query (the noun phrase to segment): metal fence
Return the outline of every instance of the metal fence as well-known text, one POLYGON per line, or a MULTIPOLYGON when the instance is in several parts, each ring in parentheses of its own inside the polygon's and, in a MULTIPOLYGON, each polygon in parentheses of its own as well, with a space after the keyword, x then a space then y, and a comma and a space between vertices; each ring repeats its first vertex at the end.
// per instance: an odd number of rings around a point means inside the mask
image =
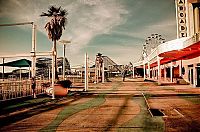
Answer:
MULTIPOLYGON (((13 99, 25 97, 30 96, 32 96, 31 82, 30 80, 16 81, 5 80, 5 81, 0 82, 0 101, 8 100, 13 99)), ((41 80, 41 79, 36 81, 36 94, 41 94, 45 93, 46 88, 43 84, 49 81, 47 80, 41 80)))
MULTIPOLYGON (((2 101, 14 99, 25 97, 32 96, 31 81, 29 79, 25 79, 21 81, 17 80, 13 80, 5 79, 4 81, 0 81, 0 101, 2 101)), ((49 84, 50 87, 51 85, 51 84, 50 80, 42 78, 38 78, 36 81, 36 95, 39 94, 43 94, 46 92, 46 88, 49 86, 44 84, 49 84)), ((84 83, 85 80, 84 77, 78 76, 68 76, 64 79, 69 80, 74 84, 74 85, 78 83, 84 83)), ((93 77, 89 77, 89 82, 94 82, 94 78, 93 77)))
MULTIPOLYGON (((84 77, 78 76, 68 76, 64 79, 69 80, 73 83, 84 83, 85 79, 84 77)), ((91 82, 94 82, 94 77, 90 77, 88 78, 89 80, 87 81, 91 82)))

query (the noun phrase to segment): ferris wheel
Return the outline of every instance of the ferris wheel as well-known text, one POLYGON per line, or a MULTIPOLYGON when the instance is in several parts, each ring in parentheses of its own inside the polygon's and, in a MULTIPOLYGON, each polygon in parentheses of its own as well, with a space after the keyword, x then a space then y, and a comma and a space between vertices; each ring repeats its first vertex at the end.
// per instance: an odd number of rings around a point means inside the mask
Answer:
POLYGON ((146 57, 147 56, 159 45, 166 42, 164 38, 163 39, 162 35, 158 34, 150 34, 152 35, 146 38, 148 39, 146 39, 144 44, 143 45, 143 57, 146 57))

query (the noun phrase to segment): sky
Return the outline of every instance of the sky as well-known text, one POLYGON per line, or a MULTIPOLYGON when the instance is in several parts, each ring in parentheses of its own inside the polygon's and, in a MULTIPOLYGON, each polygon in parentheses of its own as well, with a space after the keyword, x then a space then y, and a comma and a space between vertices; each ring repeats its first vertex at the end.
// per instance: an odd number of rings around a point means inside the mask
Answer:
MULTIPOLYGON (((174 0, 0 0, 0 24, 4 24, 26 22, 34 21, 37 26, 37 51, 51 51, 52 47, 52 41, 48 39, 46 31, 44 27, 49 20, 47 17, 40 17, 41 12, 47 12, 48 8, 53 5, 58 7, 60 6, 69 12, 67 16, 68 22, 60 40, 70 40, 71 42, 66 49, 66 55, 69 60, 72 67, 84 64, 84 55, 87 51, 92 64, 97 53, 101 53, 109 57, 118 64, 125 64, 137 62, 141 58, 142 50, 142 46, 145 42, 146 38, 155 33, 161 34, 167 41, 176 39, 176 28, 175 5, 174 0)), ((0 27, 0 56, 13 54, 30 53, 31 49, 31 25, 25 25, 23 26, 0 27)), ((58 42, 57 44, 58 56, 62 56, 62 45, 58 42)), ((6 58, 5 62, 12 60, 17 58, 6 58)), ((3 63, 1 58, 0 63, 3 63)))

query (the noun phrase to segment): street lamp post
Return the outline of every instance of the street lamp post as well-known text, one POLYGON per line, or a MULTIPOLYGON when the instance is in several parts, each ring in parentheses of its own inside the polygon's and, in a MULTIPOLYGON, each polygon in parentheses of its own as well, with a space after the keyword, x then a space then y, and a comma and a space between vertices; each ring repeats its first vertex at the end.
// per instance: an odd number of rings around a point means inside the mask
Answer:
POLYGON ((66 44, 71 43, 71 41, 63 40, 58 41, 63 44, 63 79, 65 79, 65 54, 66 44))
POLYGON ((33 78, 34 76, 35 78, 36 72, 36 26, 33 22, 32 24, 32 52, 31 50, 32 55, 32 59, 31 72, 33 73, 31 73, 33 78))

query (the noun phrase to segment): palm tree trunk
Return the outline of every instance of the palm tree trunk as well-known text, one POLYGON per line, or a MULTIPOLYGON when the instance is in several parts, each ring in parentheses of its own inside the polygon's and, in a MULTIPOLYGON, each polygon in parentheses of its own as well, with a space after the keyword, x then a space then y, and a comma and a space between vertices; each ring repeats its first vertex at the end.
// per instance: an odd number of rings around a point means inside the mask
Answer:
POLYGON ((54 64, 55 68, 54 66, 55 70, 55 79, 58 80, 59 80, 57 70, 57 51, 56 44, 56 40, 54 39, 53 43, 53 47, 55 54, 54 58, 55 56, 54 60, 55 60, 54 64))

